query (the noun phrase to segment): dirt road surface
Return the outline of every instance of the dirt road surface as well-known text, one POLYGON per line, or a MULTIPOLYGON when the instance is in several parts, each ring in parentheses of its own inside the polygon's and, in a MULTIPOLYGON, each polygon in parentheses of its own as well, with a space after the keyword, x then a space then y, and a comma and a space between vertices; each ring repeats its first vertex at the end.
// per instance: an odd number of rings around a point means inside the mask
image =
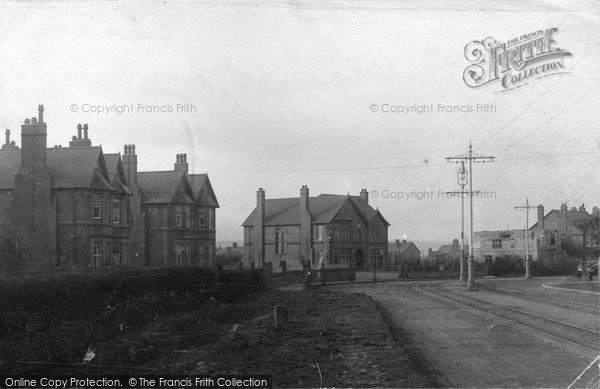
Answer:
MULTIPOLYGON (((562 282, 564 278, 545 278, 532 280, 512 279, 485 280, 493 289, 473 292, 454 288, 441 289, 425 288, 420 292, 415 288, 406 288, 407 283, 390 283, 339 285, 330 287, 339 291, 364 292, 371 296, 385 308, 394 324, 410 335, 410 347, 416 348, 443 377, 447 385, 453 387, 544 387, 587 387, 598 384, 598 368, 593 361, 598 357, 600 345, 599 320, 599 296, 542 287, 546 283, 562 282), (592 367, 582 374, 591 363, 592 367)), ((459 282, 445 282, 444 285, 460 286, 459 282)), ((423 282, 413 282, 414 286, 432 284, 423 282)))

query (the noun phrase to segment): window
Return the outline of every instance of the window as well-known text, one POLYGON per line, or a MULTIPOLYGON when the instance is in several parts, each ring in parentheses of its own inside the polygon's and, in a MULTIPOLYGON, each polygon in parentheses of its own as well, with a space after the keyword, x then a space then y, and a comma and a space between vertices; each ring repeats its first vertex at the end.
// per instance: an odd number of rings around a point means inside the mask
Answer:
POLYGON ((215 211, 213 208, 209 208, 208 210, 209 218, 209 229, 212 230, 214 229, 215 225, 215 211))
POLYGON ((551 245, 555 245, 555 238, 553 237, 550 238, 550 243, 551 245))
POLYGON ((101 258, 102 254, 101 245, 101 241, 93 241, 92 248, 92 261, 91 265, 92 269, 99 269, 101 265, 101 258))
POLYGON ((177 227, 181 227, 183 225, 183 221, 182 208, 180 207, 176 207, 175 216, 175 223, 177 227))
POLYGON ((338 250, 334 250, 333 253, 331 264, 336 264, 340 263, 340 254, 338 250))
POLYGON ((186 227, 189 228, 192 226, 192 222, 191 207, 187 206, 185 209, 186 223, 186 227))
POLYGON ((113 223, 120 223, 121 217, 121 204, 119 199, 114 199, 113 201, 112 214, 113 223))
POLYGON ((362 228, 361 224, 357 224, 357 240, 362 240, 362 228))
POLYGON ((277 229, 275 233, 275 250, 276 254, 284 254, 285 252, 285 231, 281 229, 277 229))
POLYGON ((202 265, 208 266, 207 250, 207 246, 203 245, 199 247, 200 264, 202 265))
POLYGON ((201 228, 205 228, 206 224, 205 217, 206 219, 205 210, 206 209, 202 208, 200 210, 199 223, 201 228))
POLYGON ((493 260, 493 256, 491 255, 485 255, 485 263, 488 264, 492 264, 493 260))
POLYGON ((112 263, 117 264, 121 264, 121 250, 120 243, 118 242, 114 242, 112 248, 112 263))
POLYGON ((505 239, 507 239, 511 237, 511 234, 509 233, 501 233, 500 236, 500 238, 505 239))
POLYGON ((342 259, 341 263, 345 264, 349 264, 351 260, 352 252, 353 251, 349 248, 346 248, 342 249, 342 259))
POLYGON ((346 241, 350 241, 351 239, 351 222, 349 221, 343 221, 342 224, 342 233, 341 240, 346 241))
POLYGON ((377 226, 372 232, 372 240, 375 241, 379 241, 381 239, 381 235, 379 227, 377 226))
POLYGON ((500 239, 493 239, 492 242, 492 248, 497 249, 502 248, 502 240, 500 239))
POLYGON ((182 266, 183 264, 183 253, 184 251, 183 246, 179 245, 176 245, 176 265, 178 266, 182 266))
POLYGON ((93 195, 92 204, 92 210, 93 218, 97 220, 101 219, 102 195, 95 194, 93 195))
POLYGON ((313 240, 317 242, 319 242, 323 241, 324 231, 324 226, 322 225, 313 225, 313 240))

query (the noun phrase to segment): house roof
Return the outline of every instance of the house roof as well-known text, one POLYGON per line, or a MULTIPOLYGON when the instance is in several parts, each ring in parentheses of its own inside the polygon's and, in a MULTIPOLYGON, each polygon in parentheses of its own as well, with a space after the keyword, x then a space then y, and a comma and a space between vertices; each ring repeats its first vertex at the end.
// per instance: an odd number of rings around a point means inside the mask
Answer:
POLYGON ((409 241, 401 241, 399 245, 396 244, 396 242, 392 242, 388 243, 388 252, 390 253, 394 253, 403 254, 406 250, 412 246, 413 246, 418 250, 420 251, 416 245, 413 242, 409 241))
MULTIPOLYGON (((317 224, 328 223, 334 218, 346 202, 349 201, 355 206, 360 214, 369 222, 378 215, 381 217, 384 223, 389 225, 379 212, 375 210, 358 196, 323 194, 309 198, 309 211, 312 217, 312 222, 317 224)), ((296 225, 300 224, 300 218, 299 197, 291 198, 269 199, 265 200, 265 218, 264 225, 296 225)), ((252 226, 257 211, 255 206, 254 209, 243 223, 242 226, 252 226)))
POLYGON ((137 177, 139 186, 142 191, 142 204, 149 204, 169 203, 173 202, 180 203, 193 203, 193 199, 190 186, 187 184, 187 180, 183 180, 185 172, 180 171, 153 171, 149 172, 139 172, 137 177))
MULTIPOLYGON (((597 227, 597 223, 593 216, 586 211, 574 210, 570 209, 566 211, 567 222, 573 226, 580 227, 586 225, 590 223, 597 227)), ((554 209, 547 213, 544 217, 545 220, 548 217, 553 214, 560 216, 560 210, 554 209)), ((535 222, 529 229, 534 229, 538 227, 538 222, 535 222)))
POLYGON ((131 194, 128 188, 127 182, 122 164, 120 153, 111 153, 107 154, 104 154, 104 157, 107 169, 108 175, 115 190, 121 193, 131 194))
POLYGON ((444 245, 440 246, 440 247, 436 252, 443 254, 448 254, 452 252, 453 251, 453 247, 450 243, 450 245, 444 245))
POLYGON ((6 149, 4 150, 0 150, 0 189, 14 189, 15 180, 15 176, 18 172, 20 166, 21 158, 21 149, 6 149))
POLYGON ((101 147, 90 147, 88 148, 51 148, 47 150, 47 162, 48 168, 52 181, 52 188, 88 188, 104 190, 114 190, 109 180, 108 172, 103 157, 101 147))
POLYGON ((207 174, 189 174, 188 179, 193 192, 197 203, 204 206, 215 207, 219 208, 219 204, 209 179, 207 174))

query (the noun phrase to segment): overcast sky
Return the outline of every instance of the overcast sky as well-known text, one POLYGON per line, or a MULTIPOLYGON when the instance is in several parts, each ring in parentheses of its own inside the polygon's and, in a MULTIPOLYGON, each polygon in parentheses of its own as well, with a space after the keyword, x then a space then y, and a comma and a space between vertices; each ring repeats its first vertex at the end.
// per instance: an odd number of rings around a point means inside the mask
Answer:
POLYGON ((44 103, 49 145, 67 145, 78 123, 88 123, 93 144, 101 144, 105 153, 122 151, 123 144, 136 143, 140 170, 171 170, 177 153, 187 153, 191 172, 208 172, 222 209, 217 212, 217 240, 242 240, 241 224, 255 205, 257 187, 264 187, 267 198, 298 196, 301 185, 309 185, 311 196, 321 193, 358 194, 362 187, 374 192, 369 202, 391 223, 389 239, 450 240, 460 235, 460 200, 437 198, 438 191, 456 190, 456 166, 445 162, 444 157, 465 153, 470 139, 476 152, 498 157, 495 163, 474 166, 474 188, 494 192, 487 198, 475 199, 475 230, 523 228, 525 213, 513 210, 528 198, 532 204, 543 203, 548 211, 566 201, 570 206, 599 205, 600 125, 600 4, 590 0, 564 5, 553 1, 509 2, 447 2, 335 1, 325 7, 314 1, 187 2, 64 2, 4 2, 0 14, 0 126, 11 129, 18 144, 22 119, 37 115, 37 104, 44 103), (473 89, 466 86, 461 75, 468 64, 463 51, 468 42, 491 37, 504 42, 527 33, 554 27, 560 29, 554 37, 558 46, 573 53, 564 60, 568 74, 543 78, 523 87, 502 93, 499 84, 473 89), (385 106, 494 104, 496 112, 399 114, 383 111, 385 106), (390 199, 391 192, 433 192, 433 198, 390 199), (133 112, 82 112, 96 106, 134 106, 133 112), (138 104, 172 106, 173 112, 137 112, 138 104), (197 112, 176 112, 178 104, 194 105, 197 112))

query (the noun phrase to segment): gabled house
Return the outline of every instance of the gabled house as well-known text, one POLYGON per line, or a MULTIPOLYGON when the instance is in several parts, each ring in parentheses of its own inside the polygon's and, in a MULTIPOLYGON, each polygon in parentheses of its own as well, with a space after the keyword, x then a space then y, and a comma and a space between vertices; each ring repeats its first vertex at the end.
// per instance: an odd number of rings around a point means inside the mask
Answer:
POLYGON ((44 272, 54 270, 97 269, 120 265, 137 266, 193 265, 214 266, 215 238, 215 209, 219 206, 207 174, 188 174, 186 155, 178 153, 174 171, 138 173, 135 145, 125 145, 123 154, 105 154, 100 146, 93 146, 88 134, 89 128, 87 124, 77 126, 77 135, 72 137, 68 147, 47 147, 47 127, 43 117, 43 106, 39 105, 37 117, 26 119, 21 127, 21 149, 10 138, 10 130, 6 130, 6 140, 0 151, 0 226, 0 271, 44 272))
POLYGON ((266 199, 264 190, 260 187, 257 192, 257 205, 242 225, 244 232, 244 262, 246 266, 262 267, 267 261, 277 266, 284 260, 288 269, 299 269, 306 265, 331 267, 364 269, 376 267, 381 268, 387 255, 387 235, 389 224, 378 210, 372 208, 368 203, 368 193, 364 188, 358 196, 323 194, 310 198, 308 186, 302 186, 299 198, 266 199))
POLYGON ((591 214, 587 212, 584 203, 579 208, 573 207, 569 210, 566 204, 562 204, 560 209, 553 209, 545 215, 543 205, 538 205, 537 214, 537 222, 529 228, 531 230, 547 232, 540 238, 544 241, 540 245, 546 245, 551 241, 560 242, 560 247, 570 255, 584 259, 596 259, 600 253, 600 246, 597 240, 600 229, 600 213, 598 207, 593 207, 591 214))
POLYGON ((434 251, 430 248, 428 251, 428 260, 437 266, 441 265, 448 266, 456 267, 460 264, 461 252, 460 245, 458 239, 454 239, 451 245, 441 245, 438 250, 434 251))
POLYGON ((388 243, 388 256, 387 267, 393 269, 397 269, 399 265, 403 263, 409 265, 417 265, 421 263, 421 253, 417 246, 413 242, 409 241, 396 239, 394 243, 388 243))

